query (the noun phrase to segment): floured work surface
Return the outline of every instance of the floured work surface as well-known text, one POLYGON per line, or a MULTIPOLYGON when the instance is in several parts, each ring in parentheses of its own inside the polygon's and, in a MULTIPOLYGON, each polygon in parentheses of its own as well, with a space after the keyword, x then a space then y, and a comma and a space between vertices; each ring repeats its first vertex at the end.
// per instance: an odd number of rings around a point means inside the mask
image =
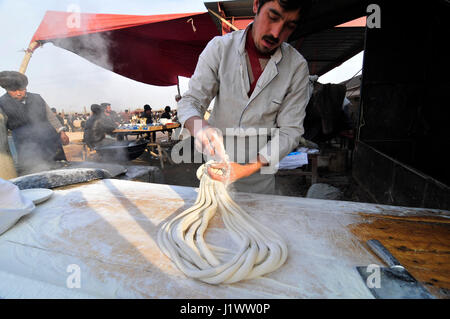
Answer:
MULTIPOLYGON (((289 254, 287 261, 281 268, 263 277, 227 285, 211 285, 186 277, 159 249, 156 242, 157 232, 162 222, 192 206, 197 196, 195 188, 106 179, 54 190, 52 197, 18 222, 15 226, 0 236, 0 297, 7 298, 366 298, 373 298, 354 267, 368 264, 381 263, 364 244, 365 239, 358 235, 358 229, 365 230, 370 223, 367 216, 381 216, 391 209, 396 217, 417 219, 421 215, 435 216, 434 221, 444 225, 450 215, 448 211, 410 209, 361 203, 251 194, 236 194, 234 199, 245 211, 283 237, 288 246, 289 254)), ((226 233, 220 216, 216 215, 211 221, 205 237, 207 242, 232 248, 233 243, 226 233)), ((448 275, 448 261, 441 273, 444 277, 448 275)), ((434 238, 423 238, 424 243, 440 239, 434 238)), ((423 234, 411 232, 411 236, 419 237, 423 234)), ((447 240, 442 250, 448 252, 447 240)))

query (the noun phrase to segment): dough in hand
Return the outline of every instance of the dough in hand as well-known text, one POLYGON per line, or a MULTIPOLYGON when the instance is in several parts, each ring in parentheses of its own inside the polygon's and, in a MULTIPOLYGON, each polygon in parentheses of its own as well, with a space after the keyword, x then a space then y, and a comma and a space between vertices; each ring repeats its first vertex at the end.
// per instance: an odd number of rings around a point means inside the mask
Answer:
POLYGON ((200 182, 199 192, 194 205, 163 225, 159 230, 157 241, 162 252, 169 257, 186 276, 197 279, 210 284, 233 283, 243 280, 258 277, 278 269, 287 259, 287 246, 283 239, 269 228, 263 225, 249 215, 234 202, 223 183, 210 178, 206 169, 210 162, 200 167, 196 172, 200 182), (211 245, 205 242, 204 235, 210 220, 219 211, 224 224, 232 239, 237 244, 238 249, 232 252, 228 249, 211 245), (228 260, 222 262, 219 257, 225 254, 232 255, 228 260))

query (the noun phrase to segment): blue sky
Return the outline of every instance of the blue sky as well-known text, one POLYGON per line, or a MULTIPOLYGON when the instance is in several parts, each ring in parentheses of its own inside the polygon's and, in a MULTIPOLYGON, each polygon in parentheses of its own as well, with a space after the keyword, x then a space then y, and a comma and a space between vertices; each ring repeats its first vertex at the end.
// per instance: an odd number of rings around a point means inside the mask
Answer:
MULTIPOLYGON (((41 94, 50 106, 68 112, 81 112, 84 106, 89 110, 91 104, 107 101, 111 103, 114 110, 120 111, 126 108, 134 109, 148 103, 155 109, 163 108, 167 105, 175 106, 174 101, 174 96, 177 92, 176 86, 170 87, 158 87, 136 82, 99 67, 70 52, 56 47, 49 43, 36 50, 29 64, 26 74, 30 81, 28 91, 41 94)), ((55 0, 0 0, 0 70, 18 70, 24 56, 24 52, 47 10, 68 11, 70 7, 77 6, 82 12, 91 13, 102 13, 147 15, 171 13, 198 12, 206 11, 202 0, 133 0, 129 1, 107 0, 81 0, 77 1, 55 0)), ((337 83, 349 78, 362 68, 362 53, 358 55, 346 62, 336 69, 326 74, 319 79, 323 83, 337 83)), ((180 88, 183 93, 187 88, 188 79, 180 78, 180 88)), ((5 92, 0 87, 0 95, 5 92)))

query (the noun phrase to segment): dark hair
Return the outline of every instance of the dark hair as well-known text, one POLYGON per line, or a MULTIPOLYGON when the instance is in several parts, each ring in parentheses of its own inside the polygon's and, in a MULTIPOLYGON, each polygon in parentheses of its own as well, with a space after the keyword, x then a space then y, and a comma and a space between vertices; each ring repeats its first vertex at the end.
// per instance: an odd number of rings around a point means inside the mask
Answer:
POLYGON ((147 103, 145 106, 144 104, 144 109, 145 111, 150 110, 151 110, 151 108, 147 103))
POLYGON ((92 104, 91 106, 91 110, 94 114, 98 114, 101 113, 101 112, 103 108, 103 107, 97 104, 92 104))
POLYGON ((311 0, 259 0, 259 4, 257 14, 260 10, 263 5, 268 2, 274 1, 278 1, 278 2, 283 9, 287 11, 291 11, 301 9, 301 15, 303 16, 310 9, 311 5, 311 0))
POLYGON ((112 105, 109 103, 101 103, 101 108, 102 106, 105 110, 107 108, 105 107, 112 105))
POLYGON ((165 112, 170 112, 171 110, 170 106, 166 106, 165 108, 165 112))

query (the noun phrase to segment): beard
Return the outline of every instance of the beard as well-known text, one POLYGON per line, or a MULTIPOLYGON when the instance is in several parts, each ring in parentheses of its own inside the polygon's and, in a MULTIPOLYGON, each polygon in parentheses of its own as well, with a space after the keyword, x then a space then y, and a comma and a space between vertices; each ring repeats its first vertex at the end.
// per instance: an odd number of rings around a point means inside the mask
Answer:
POLYGON ((270 35, 266 35, 261 38, 263 40, 264 40, 270 44, 274 48, 268 48, 261 44, 259 48, 258 46, 259 51, 264 54, 272 54, 277 50, 280 45, 280 41, 278 38, 274 38, 274 37, 270 35))

